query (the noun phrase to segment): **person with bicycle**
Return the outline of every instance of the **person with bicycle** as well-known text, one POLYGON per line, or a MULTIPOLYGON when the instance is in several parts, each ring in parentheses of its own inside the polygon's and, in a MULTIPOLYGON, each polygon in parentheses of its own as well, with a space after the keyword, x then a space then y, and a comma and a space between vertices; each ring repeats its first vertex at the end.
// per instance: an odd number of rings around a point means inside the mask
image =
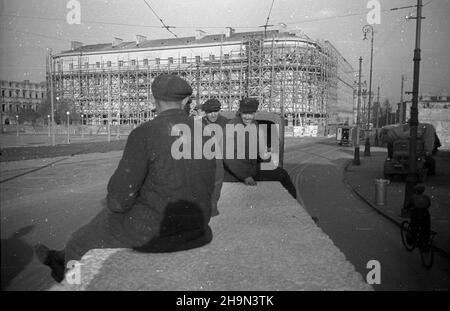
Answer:
POLYGON ((405 210, 410 212, 411 218, 411 232, 419 234, 419 238, 418 245, 422 250, 427 251, 428 240, 430 235, 430 216, 429 209, 431 205, 431 201, 428 195, 424 194, 425 190, 425 186, 422 184, 417 184, 414 188, 414 192, 408 201, 406 205, 405 210))

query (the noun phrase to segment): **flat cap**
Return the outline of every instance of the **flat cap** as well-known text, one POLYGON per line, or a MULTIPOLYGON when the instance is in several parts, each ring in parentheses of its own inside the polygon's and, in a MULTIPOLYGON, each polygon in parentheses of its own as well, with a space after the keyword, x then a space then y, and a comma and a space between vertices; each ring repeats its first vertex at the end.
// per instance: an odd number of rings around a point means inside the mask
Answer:
POLYGON ((192 89, 190 85, 183 79, 176 75, 170 74, 163 74, 155 78, 151 86, 152 93, 155 99, 169 101, 181 101, 186 97, 192 95, 192 89))
POLYGON ((257 99, 253 98, 245 98, 241 100, 240 100, 239 104, 240 104, 239 108, 239 112, 244 113, 253 113, 257 111, 258 109, 259 103, 257 99))
POLYGON ((207 113, 210 112, 216 112, 220 110, 221 108, 221 104, 219 100, 215 99, 209 99, 202 105, 201 109, 207 113))

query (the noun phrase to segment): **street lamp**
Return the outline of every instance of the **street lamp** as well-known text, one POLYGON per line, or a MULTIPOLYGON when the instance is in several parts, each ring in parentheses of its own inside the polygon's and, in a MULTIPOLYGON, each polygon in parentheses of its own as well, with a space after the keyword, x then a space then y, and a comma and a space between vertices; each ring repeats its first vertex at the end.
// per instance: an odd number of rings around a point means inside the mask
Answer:
POLYGON ((14 116, 16 117, 16 122, 17 136, 19 136, 19 116, 18 115, 14 116))
POLYGON ((84 115, 82 112, 81 117, 81 137, 84 138, 83 125, 84 125, 83 121, 84 115))
MULTIPOLYGON (((371 55, 370 68, 369 89, 369 98, 368 109, 367 128, 369 131, 370 127, 370 115, 372 96, 372 78, 373 56, 373 50, 374 34, 374 30, 372 25, 365 25, 362 29, 364 36, 363 40, 367 40, 367 34, 370 30, 371 38, 371 55)), ((370 130, 366 138, 364 155, 366 156, 370 156, 370 130)))
POLYGON ((52 136, 51 135, 50 126, 51 122, 50 118, 52 117, 50 115, 46 116, 48 117, 48 137, 52 136))
POLYGON ((70 123, 69 125, 70 119, 70 112, 68 111, 66 112, 67 118, 67 144, 70 144, 70 123))

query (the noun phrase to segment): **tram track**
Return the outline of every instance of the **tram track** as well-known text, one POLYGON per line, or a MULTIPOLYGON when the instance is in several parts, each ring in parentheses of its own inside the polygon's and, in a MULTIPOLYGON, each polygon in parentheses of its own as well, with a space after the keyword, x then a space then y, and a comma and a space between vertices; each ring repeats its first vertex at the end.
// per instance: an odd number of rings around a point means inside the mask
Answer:
MULTIPOLYGON (((22 177, 41 170, 50 167, 56 166, 63 165, 63 161, 70 159, 75 156, 82 154, 86 154, 86 150, 82 150, 82 151, 74 153, 69 156, 56 160, 41 166, 29 168, 22 168, 14 169, 7 172, 10 172, 14 170, 26 170, 26 171, 4 179, 0 180, 0 184, 22 177)), ((78 161, 74 162, 72 162, 69 164, 78 163, 76 164, 108 159, 112 158, 110 157, 101 157, 103 158, 98 158, 78 161)), ((122 155, 120 155, 112 157, 114 158, 120 157, 122 155)))

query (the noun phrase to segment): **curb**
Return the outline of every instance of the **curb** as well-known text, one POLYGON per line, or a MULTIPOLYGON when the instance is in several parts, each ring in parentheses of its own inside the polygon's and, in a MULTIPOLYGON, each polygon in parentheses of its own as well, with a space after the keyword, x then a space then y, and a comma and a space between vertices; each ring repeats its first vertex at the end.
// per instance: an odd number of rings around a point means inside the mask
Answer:
MULTIPOLYGON (((344 176, 343 180, 352 190, 357 196, 379 214, 383 216, 390 221, 399 227, 401 227, 401 223, 402 223, 390 216, 385 213, 379 208, 371 202, 356 189, 358 188, 353 187, 348 181, 344 176)), ((449 259, 450 259, 450 253, 440 247, 433 245, 434 249, 449 259)), ((344 172, 348 172, 348 167, 352 164, 352 160, 349 160, 347 164, 346 164, 344 168, 344 172)))

